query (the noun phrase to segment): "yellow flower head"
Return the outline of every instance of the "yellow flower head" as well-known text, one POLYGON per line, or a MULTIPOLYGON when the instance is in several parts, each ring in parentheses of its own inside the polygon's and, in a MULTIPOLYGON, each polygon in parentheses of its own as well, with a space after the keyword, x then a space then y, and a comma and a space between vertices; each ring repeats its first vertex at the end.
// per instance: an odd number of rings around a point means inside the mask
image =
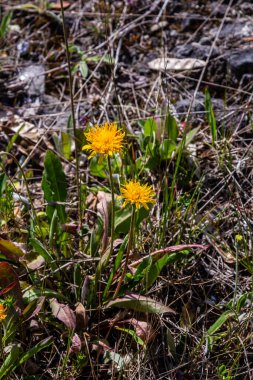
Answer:
POLYGON ((123 140, 125 133, 121 129, 117 129, 116 123, 111 123, 107 122, 100 126, 96 125, 89 130, 88 132, 84 133, 88 143, 81 148, 84 150, 90 150, 91 152, 89 156, 89 159, 93 157, 97 154, 104 156, 111 156, 115 153, 121 153, 123 148, 123 140))
POLYGON ((6 309, 1 303, 0 306, 0 321, 5 319, 7 316, 5 313, 6 309))
POLYGON ((124 207, 129 203, 133 205, 136 205, 137 209, 143 206, 147 209, 148 209, 148 203, 155 203, 154 197, 155 193, 152 189, 152 187, 147 185, 148 184, 142 185, 139 183, 141 182, 131 180, 125 184, 121 189, 121 191, 122 195, 118 197, 124 199, 123 207, 124 207))

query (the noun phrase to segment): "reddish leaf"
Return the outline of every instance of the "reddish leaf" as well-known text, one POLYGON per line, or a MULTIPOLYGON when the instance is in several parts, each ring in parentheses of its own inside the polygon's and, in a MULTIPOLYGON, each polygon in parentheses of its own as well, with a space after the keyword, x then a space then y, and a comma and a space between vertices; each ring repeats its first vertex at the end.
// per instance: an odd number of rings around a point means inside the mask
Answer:
POLYGON ((44 302, 46 298, 47 297, 43 296, 36 299, 29 304, 27 306, 22 313, 24 317, 27 317, 25 320, 26 321, 31 320, 29 319, 33 318, 38 315, 40 311, 43 306, 44 302), (31 314, 28 317, 27 316, 27 314, 31 314), (34 311, 33 309, 34 307, 34 311))
POLYGON ((65 326, 69 328, 70 329, 75 329, 76 325, 76 317, 73 311, 68 305, 62 304, 60 304, 55 298, 50 301, 50 305, 52 310, 53 315, 59 320, 65 324, 65 326))
POLYGON ((21 309, 23 309, 22 295, 18 277, 14 270, 10 264, 6 262, 1 262, 0 265, 0 296, 9 292, 12 291, 16 301, 16 305, 21 309))
POLYGON ((134 318, 130 318, 132 319, 125 320, 118 323, 118 324, 122 324, 127 323, 131 324, 135 330, 136 335, 140 338, 147 344, 153 340, 155 339, 156 333, 154 329, 152 328, 151 324, 145 321, 140 321, 134 318))
POLYGON ((93 342, 92 343, 92 350, 98 351, 99 352, 112 351, 112 349, 107 343, 107 341, 101 339, 93 342))
POLYGON ((189 248, 195 248, 206 249, 209 247, 207 246, 206 246, 198 244, 183 244, 185 245, 180 245, 168 247, 155 251, 152 253, 148 255, 144 256, 140 259, 132 263, 131 262, 131 267, 135 267, 139 265, 145 258, 153 257, 156 261, 157 260, 163 255, 166 254, 171 253, 189 248))
POLYGON ((16 245, 12 242, 8 240, 2 239, 0 237, 0 252, 4 254, 5 255, 7 259, 17 262, 18 262, 20 258, 24 255, 24 252, 16 245))
POLYGON ((97 195, 98 202, 97 205, 97 210, 98 212, 101 216, 103 220, 104 226, 104 228, 102 240, 102 252, 104 252, 107 246, 108 242, 109 219, 109 210, 108 212, 110 201, 111 203, 111 198, 109 194, 102 191, 99 191, 97 195))
POLYGON ((66 232, 73 235, 77 235, 78 233, 78 228, 79 228, 77 224, 71 223, 67 223, 69 224, 62 224, 62 231, 66 232))
POLYGON ((72 339, 71 344, 70 351, 70 355, 75 353, 79 353, 81 350, 82 343, 81 342, 80 337, 75 333, 72 339))
MULTIPOLYGON (((55 10, 60 11, 61 9, 61 2, 56 2, 58 3, 49 4, 49 7, 51 10, 55 10)), ((64 1, 63 2, 63 9, 67 9, 71 4, 70 2, 64 1)))
POLYGON ((13 289, 19 283, 18 278, 16 274, 10 264, 6 262, 2 262, 1 264, 0 262, 0 288, 1 286, 0 295, 1 295, 6 293, 13 289))

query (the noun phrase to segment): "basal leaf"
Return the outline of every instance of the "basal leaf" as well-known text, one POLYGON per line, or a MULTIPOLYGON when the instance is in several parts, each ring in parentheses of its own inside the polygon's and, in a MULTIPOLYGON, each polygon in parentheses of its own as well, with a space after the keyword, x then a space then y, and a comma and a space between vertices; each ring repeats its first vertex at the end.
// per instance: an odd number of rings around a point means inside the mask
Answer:
POLYGON ((140 312, 155 314, 171 313, 175 314, 175 311, 168 307, 150 298, 136 294, 130 293, 121 298, 117 298, 109 302, 106 306, 106 308, 110 307, 114 307, 128 309, 140 312))
POLYGON ((35 238, 31 238, 30 241, 31 244, 37 253, 41 255, 45 260, 47 262, 51 262, 53 261, 53 257, 51 255, 39 240, 35 238))
POLYGON ((56 299, 52 299, 50 302, 50 307, 51 305, 52 312, 55 317, 62 322, 70 329, 74 329, 76 326, 76 317, 73 311, 68 305, 59 303, 56 299))
MULTIPOLYGON (((118 233, 125 233, 129 232, 131 218, 131 214, 132 212, 130 207, 127 207, 120 210, 118 210, 115 214, 115 231, 118 233)), ((135 222, 137 226, 149 215, 149 211, 142 207, 137 211, 136 216, 135 222)))
POLYGON ((44 169, 42 183, 42 188, 44 193, 44 197, 48 203, 53 203, 47 206, 47 214, 50 220, 52 219, 53 213, 55 209, 57 209, 57 213, 61 223, 64 224, 66 221, 66 214, 64 205, 56 204, 58 202, 65 202, 67 197, 67 184, 66 177, 63 171, 61 163, 58 157, 52 152, 48 150, 45 157, 44 165, 44 169))
POLYGON ((175 118, 169 113, 166 118, 165 123, 165 129, 166 129, 169 141, 170 141, 175 144, 177 143, 178 129, 177 122, 175 118))
POLYGON ((10 352, 2 364, 0 368, 0 379, 4 379, 8 378, 6 376, 15 369, 15 364, 17 363, 18 359, 19 358, 22 351, 21 347, 20 346, 16 344, 11 348, 10 352))
POLYGON ((83 79, 86 79, 88 75, 89 69, 88 71, 88 66, 86 62, 86 60, 85 62, 84 60, 80 62, 79 65, 80 71, 82 75, 83 79))
POLYGON ((208 335, 212 335, 216 333, 223 325, 231 316, 234 316, 234 312, 230 310, 226 311, 225 311, 207 331, 208 335))

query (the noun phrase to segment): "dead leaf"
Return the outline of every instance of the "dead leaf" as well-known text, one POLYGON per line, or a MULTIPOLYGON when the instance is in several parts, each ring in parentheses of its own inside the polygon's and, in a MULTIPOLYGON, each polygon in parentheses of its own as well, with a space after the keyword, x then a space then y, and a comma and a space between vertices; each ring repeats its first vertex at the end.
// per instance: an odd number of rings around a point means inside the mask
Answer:
MULTIPOLYGON (((49 5, 49 9, 59 11, 61 10, 61 2, 56 2, 58 3, 50 3, 49 5)), ((68 8, 71 4, 70 2, 64 1, 63 2, 63 8, 64 10, 68 8)))
POLYGON ((159 71, 166 71, 170 70, 177 71, 191 70, 201 68, 205 66, 206 62, 202 60, 198 59, 190 58, 184 58, 180 59, 176 58, 158 58, 148 63, 149 67, 154 70, 159 71))
POLYGON ((190 302, 187 302, 182 308, 182 310, 180 318, 180 324, 184 329, 188 330, 192 325, 192 323, 194 319, 194 314, 192 310, 190 302))
POLYGON ((210 236, 206 234, 205 236, 210 244, 220 255, 224 260, 226 263, 231 264, 235 263, 235 258, 229 251, 230 249, 228 245, 223 241, 222 243, 225 247, 226 245, 226 251, 219 246, 221 245, 217 243, 219 242, 214 241, 216 240, 210 237, 210 236))
POLYGON ((81 304, 80 302, 76 304, 75 312, 76 316, 76 328, 78 331, 82 330, 82 331, 86 330, 88 322, 88 317, 85 308, 82 303, 81 304))
POLYGON ((43 266, 45 264, 45 260, 41 255, 37 255, 36 258, 32 259, 31 261, 27 260, 27 258, 26 256, 26 260, 24 260, 25 263, 27 267, 31 270, 36 270, 43 266))
POLYGON ((62 304, 60 304, 55 298, 50 300, 50 304, 53 315, 59 320, 65 324, 65 326, 69 328, 70 329, 75 329, 76 325, 76 317, 73 311, 68 305, 62 304))

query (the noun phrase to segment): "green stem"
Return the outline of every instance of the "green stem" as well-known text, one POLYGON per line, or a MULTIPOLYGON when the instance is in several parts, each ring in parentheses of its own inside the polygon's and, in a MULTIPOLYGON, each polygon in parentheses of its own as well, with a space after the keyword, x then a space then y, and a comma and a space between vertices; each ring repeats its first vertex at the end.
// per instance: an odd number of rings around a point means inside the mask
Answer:
POLYGON ((109 156, 108 157, 108 163, 110 180, 111 190, 112 201, 111 214, 111 233, 110 250, 109 255, 107 261, 108 262, 112 254, 113 250, 113 243, 115 220, 115 200, 114 189, 112 171, 111 160, 109 156))
POLYGON ((114 294, 113 298, 115 298, 117 297, 124 279, 127 272, 128 265, 130 253, 131 252, 133 240, 135 216, 136 206, 134 205, 133 204, 132 209, 131 219, 130 226, 129 237, 127 250, 126 255, 125 263, 123 271, 118 283, 117 287, 114 294))
POLYGON ((234 297, 234 306, 236 306, 236 299, 238 287, 238 283, 239 265, 238 248, 237 242, 236 244, 236 264, 235 273, 236 271, 235 276, 235 280, 234 297))
MULTIPOLYGON (((60 0, 61 7, 62 23, 63 29, 64 39, 66 50, 67 65, 68 69, 69 85, 70 95, 71 107, 71 111, 73 127, 75 147, 76 167, 76 180, 78 200, 78 214, 80 229, 82 232, 82 208, 81 189, 81 185, 79 165, 78 149, 78 145, 77 143, 78 139, 76 123, 75 114, 74 100, 73 87, 73 81, 71 69, 71 65, 69 49, 68 40, 66 31, 65 18, 64 11, 63 0, 60 0)), ((81 251, 83 248, 83 241, 81 238, 80 245, 81 251)))

